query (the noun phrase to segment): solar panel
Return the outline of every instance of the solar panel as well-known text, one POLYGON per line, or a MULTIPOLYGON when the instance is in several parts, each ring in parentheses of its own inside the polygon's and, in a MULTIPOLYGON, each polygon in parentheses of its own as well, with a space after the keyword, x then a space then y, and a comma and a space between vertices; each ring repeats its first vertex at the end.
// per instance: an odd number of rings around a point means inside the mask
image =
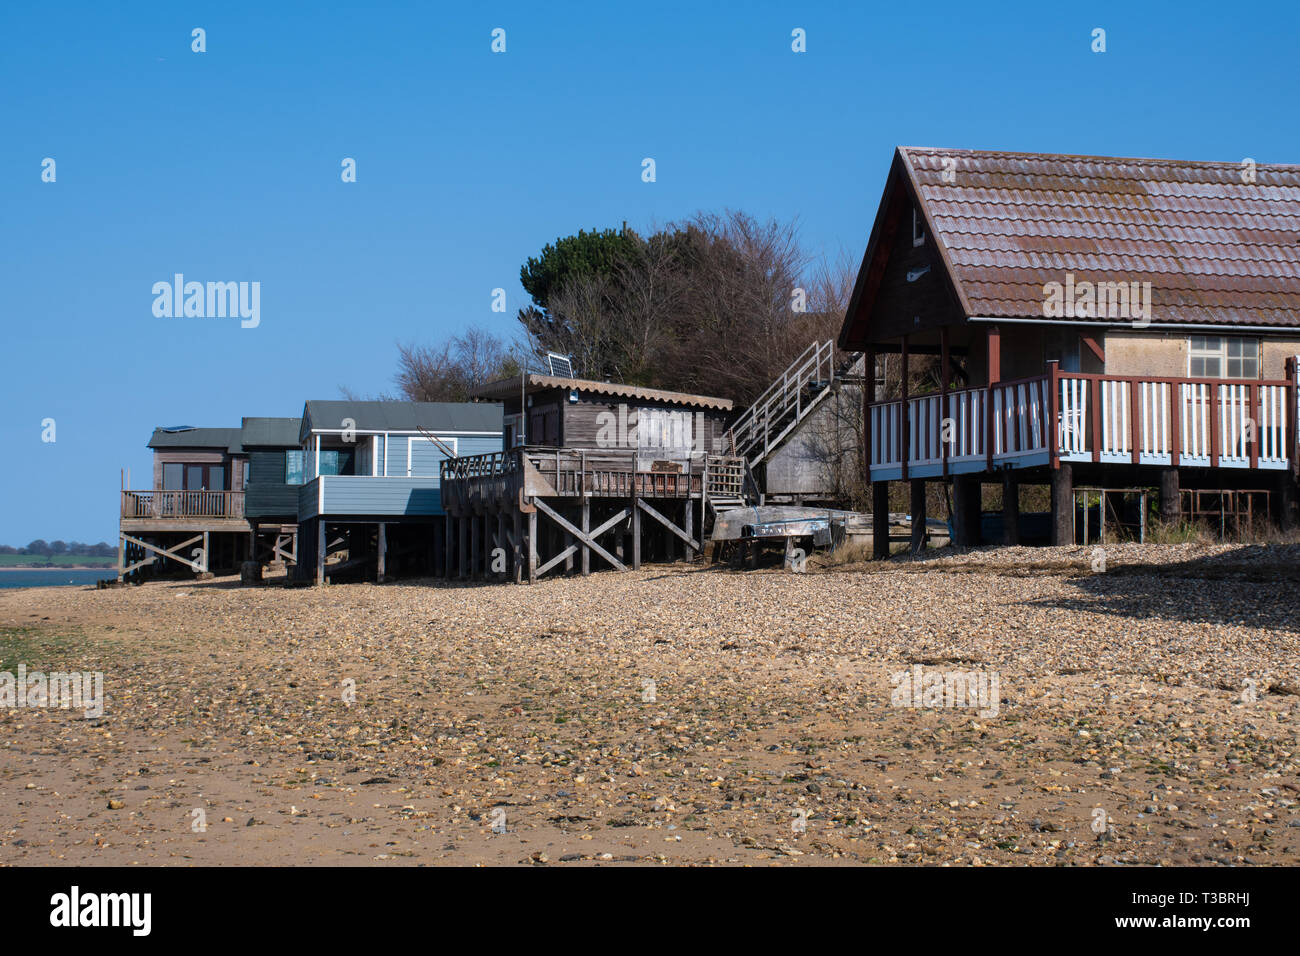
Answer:
POLYGON ((548 352, 546 356, 551 375, 564 378, 573 378, 573 369, 571 359, 567 356, 562 355, 555 353, 548 352))

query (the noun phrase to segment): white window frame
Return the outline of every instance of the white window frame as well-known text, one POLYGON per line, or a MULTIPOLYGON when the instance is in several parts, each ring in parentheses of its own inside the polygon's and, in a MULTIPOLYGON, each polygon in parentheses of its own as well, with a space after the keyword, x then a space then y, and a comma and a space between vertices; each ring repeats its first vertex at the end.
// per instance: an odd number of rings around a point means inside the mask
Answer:
MULTIPOLYGON (((407 463, 407 477, 440 477, 440 475, 416 475, 412 473, 413 455, 412 450, 415 442, 426 442, 433 445, 426 436, 408 436, 407 463)), ((451 448, 453 453, 452 457, 458 457, 458 438, 436 435, 438 440, 451 448)))
MULTIPOLYGON (((1220 379, 1234 381, 1251 381, 1259 379, 1262 366, 1262 344, 1259 338, 1248 336, 1209 335, 1188 335, 1187 377, 1220 379), (1256 368, 1254 376, 1229 376, 1228 371, 1228 343, 1233 340, 1253 343, 1256 368), (1219 363, 1219 375, 1192 375, 1192 364, 1194 359, 1210 359, 1217 359, 1219 363), (1197 349, 1193 342, 1198 338, 1216 342, 1218 347, 1197 349)), ((1247 362, 1247 357, 1237 357, 1238 361, 1247 362)))

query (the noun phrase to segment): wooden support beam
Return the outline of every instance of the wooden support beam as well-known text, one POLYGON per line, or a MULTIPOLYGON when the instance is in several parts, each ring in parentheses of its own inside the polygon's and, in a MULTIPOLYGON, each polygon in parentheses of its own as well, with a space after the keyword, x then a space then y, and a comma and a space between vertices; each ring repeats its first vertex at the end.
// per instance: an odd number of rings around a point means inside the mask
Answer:
POLYGON ((1075 504, 1071 462, 1062 462, 1051 474, 1052 544, 1058 546, 1074 545, 1074 516, 1075 504))
POLYGON ((317 517, 317 537, 315 582, 316 586, 323 586, 325 578, 324 571, 326 556, 326 524, 323 517, 317 517))
POLYGON ((468 517, 460 516, 456 518, 457 524, 458 549, 457 572, 458 579, 465 579, 468 572, 468 529, 467 525, 468 517))
POLYGON ((1177 524, 1181 518, 1180 474, 1177 468, 1161 469, 1160 478, 1159 506, 1162 521, 1171 524, 1177 524))
POLYGON ((516 509, 512 509, 512 524, 513 528, 512 543, 512 573, 516 584, 522 583, 524 562, 523 553, 522 514, 516 509))
POLYGON ((1009 546, 1020 544, 1019 525, 1020 510, 1019 505, 1019 483, 1013 470, 1008 468, 1002 473, 1002 544, 1009 546))
MULTIPOLYGON (((585 536, 590 534, 590 498, 584 495, 581 504, 581 514, 582 530, 585 536)), ((583 576, 590 576, 590 546, 585 540, 582 545, 581 556, 581 572, 583 576)))
POLYGON ((876 385, 876 352, 868 348, 864 353, 864 383, 862 403, 863 425, 863 477, 869 483, 872 461, 872 443, 873 437, 870 406, 875 401, 876 385))
POLYGON ((534 499, 534 503, 538 509, 557 525, 584 543, 618 570, 627 570, 626 566, 606 550, 595 540, 596 534, 616 521, 618 517, 612 519, 594 534, 587 534, 569 522, 557 511, 541 499, 534 499))
POLYGON ((536 570, 539 577, 562 561, 571 562, 572 556, 578 549, 577 544, 571 544, 548 560, 536 570))
POLYGON ((631 522, 632 568, 639 570, 641 565, 641 511, 638 505, 639 499, 634 496, 632 509, 631 522))
MULTIPOLYGON (((535 509, 528 514, 528 584, 534 584, 537 576, 537 563, 538 559, 537 548, 537 531, 538 527, 537 510, 535 509)), ((534 505, 542 505, 541 499, 534 499, 534 505)))
MULTIPOLYGON (((693 539, 694 525, 694 500, 689 498, 685 501, 684 508, 684 512, 683 529, 688 540, 693 539)), ((686 549, 685 558, 687 562, 693 562, 697 552, 702 549, 687 545, 686 549)))
POLYGON ((505 522, 505 515, 503 511, 498 511, 496 516, 497 532, 496 547, 501 550, 502 561, 499 576, 501 580, 506 580, 508 563, 505 559, 508 555, 510 550, 506 544, 510 544, 505 522))
POLYGON ((447 580, 451 580, 453 569, 453 525, 454 519, 451 514, 447 514, 444 519, 443 577, 447 580))
POLYGON ((968 548, 978 546, 981 542, 982 487, 978 479, 970 475, 957 475, 953 477, 954 533, 955 543, 960 547, 968 548))
POLYGON ((920 554, 924 552, 927 530, 927 513, 926 490, 924 479, 913 479, 910 483, 910 500, 911 522, 910 549, 913 554, 920 554))
POLYGON ((942 475, 947 478, 949 471, 948 459, 950 441, 945 440, 945 435, 949 430, 944 428, 944 423, 949 419, 949 409, 948 392, 951 373, 949 338, 949 329, 946 325, 941 327, 940 334, 940 410, 939 419, 942 475))
POLYGON ((468 517, 470 542, 470 577, 476 579, 480 577, 482 572, 481 553, 481 524, 480 517, 476 514, 472 514, 468 517))
POLYGON ((387 538, 385 521, 378 524, 377 545, 377 570, 376 577, 377 583, 384 583, 386 571, 387 538))
POLYGON ((889 557, 889 522, 888 481, 872 482, 872 550, 874 559, 885 559, 889 557))
POLYGON ((679 528, 667 518, 641 498, 636 498, 636 505, 657 521, 672 534, 681 539, 690 547, 698 549, 700 544, 689 536, 686 532, 679 528))
POLYGON ((909 480, 909 466, 911 443, 911 430, 909 400, 910 356, 908 335, 903 335, 901 349, 901 402, 900 406, 901 464, 901 478, 905 481, 909 480))

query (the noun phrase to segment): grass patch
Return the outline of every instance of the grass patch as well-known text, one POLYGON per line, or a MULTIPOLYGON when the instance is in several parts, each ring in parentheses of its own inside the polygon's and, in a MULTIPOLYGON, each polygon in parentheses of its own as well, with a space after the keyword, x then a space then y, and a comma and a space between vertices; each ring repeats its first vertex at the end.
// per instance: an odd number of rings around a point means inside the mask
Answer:
POLYGON ((115 558, 103 556, 73 555, 64 554, 47 556, 43 555, 28 555, 0 554, 0 568, 13 568, 38 567, 45 568, 78 567, 115 568, 117 563, 115 558))
POLYGON ((0 670, 14 672, 19 664, 25 664, 29 670, 80 669, 80 663, 74 659, 87 643, 83 634, 77 630, 61 630, 25 626, 21 627, 0 627, 0 670))

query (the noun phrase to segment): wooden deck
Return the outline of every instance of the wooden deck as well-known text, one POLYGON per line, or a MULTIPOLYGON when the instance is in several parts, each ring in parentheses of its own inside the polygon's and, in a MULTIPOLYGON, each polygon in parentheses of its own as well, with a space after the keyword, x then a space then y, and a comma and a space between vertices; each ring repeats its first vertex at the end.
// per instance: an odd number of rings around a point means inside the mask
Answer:
POLYGON ((1291 468, 1296 453, 1297 383, 1284 380, 1237 380, 1116 376, 1059 372, 1053 365, 1047 375, 873 404, 868 409, 870 476, 873 482, 992 471, 1003 468, 1056 467, 1060 462, 1270 470, 1291 468))
POLYGON ((120 527, 122 531, 245 531, 250 528, 244 514, 244 492, 216 491, 195 491, 125 490, 121 492, 120 527))
POLYGON ((635 449, 592 450, 530 446, 497 453, 448 459, 441 464, 442 501, 446 513, 444 569, 448 577, 478 577, 533 582, 551 570, 590 572, 594 561, 619 571, 640 566, 644 547, 663 559, 680 556, 690 560, 703 549, 698 536, 709 496, 711 469, 726 478, 745 464, 734 456, 700 456, 674 462, 647 459, 635 449))

